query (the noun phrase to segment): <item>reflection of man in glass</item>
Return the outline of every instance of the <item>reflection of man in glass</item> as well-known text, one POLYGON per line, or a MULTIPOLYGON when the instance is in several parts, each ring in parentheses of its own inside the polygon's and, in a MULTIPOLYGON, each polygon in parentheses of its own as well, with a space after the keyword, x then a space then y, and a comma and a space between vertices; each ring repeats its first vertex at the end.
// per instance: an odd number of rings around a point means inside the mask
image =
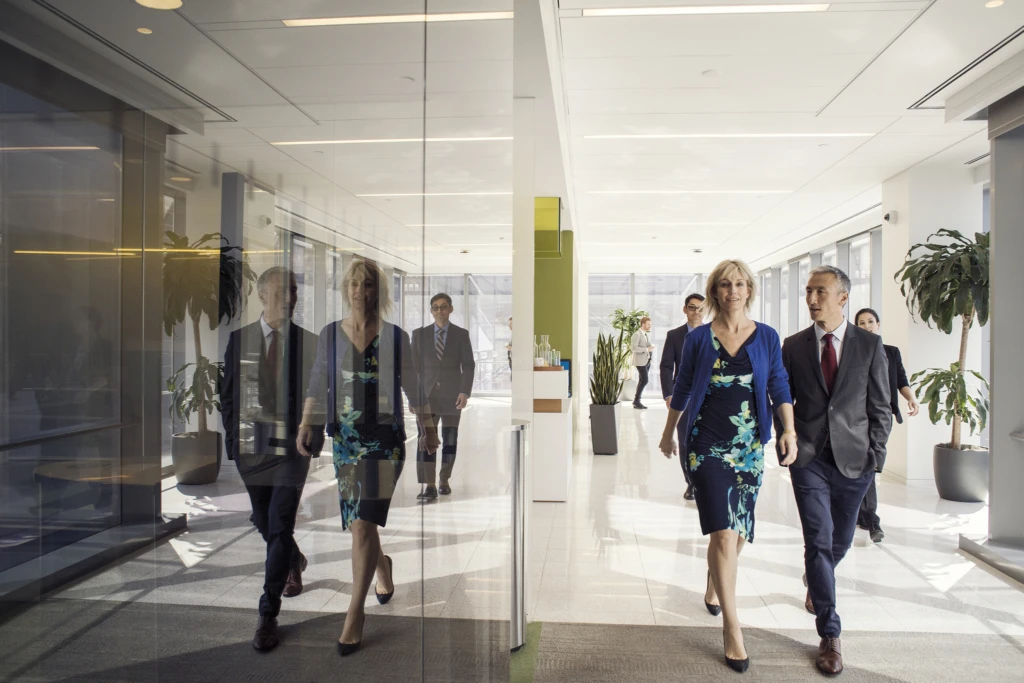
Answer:
MULTIPOLYGON (((264 308, 260 321, 231 333, 225 356, 224 381, 221 392, 222 416, 226 433, 226 447, 229 459, 235 460, 251 500, 252 520, 267 544, 264 590, 259 602, 259 619, 252 646, 261 651, 273 649, 279 642, 277 620, 283 597, 293 597, 302 593, 302 572, 307 564, 294 539, 296 517, 310 462, 297 451, 296 442, 308 380, 316 357, 319 337, 290 322, 298 299, 295 275, 286 268, 274 267, 264 272, 257 281, 258 296, 264 308)), ((319 453, 319 443, 313 451, 319 453)))
POLYGON ((103 319, 95 308, 85 307, 77 312, 73 322, 74 338, 78 340, 78 345, 66 378, 65 388, 74 392, 70 395, 73 407, 71 413, 79 421, 89 421, 113 417, 113 354, 111 342, 102 336, 103 319))

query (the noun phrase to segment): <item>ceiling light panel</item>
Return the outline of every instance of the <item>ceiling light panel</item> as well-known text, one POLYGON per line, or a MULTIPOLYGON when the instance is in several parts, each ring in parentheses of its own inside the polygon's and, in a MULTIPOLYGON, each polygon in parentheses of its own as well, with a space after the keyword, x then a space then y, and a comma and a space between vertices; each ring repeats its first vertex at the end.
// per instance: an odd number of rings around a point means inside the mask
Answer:
POLYGON ((705 133, 675 134, 612 134, 584 135, 583 139, 599 139, 612 140, 635 139, 744 139, 831 138, 864 138, 873 137, 875 133, 854 133, 705 133))
POLYGON ((271 144, 277 146, 347 145, 354 144, 377 144, 400 143, 441 143, 495 141, 510 141, 514 138, 508 136, 494 137, 459 137, 417 138, 395 138, 361 139, 316 140, 300 141, 284 141, 272 142, 271 144))
POLYGON ((779 13, 801 13, 824 12, 829 10, 831 4, 822 3, 818 4, 769 4, 694 6, 673 7, 627 8, 583 9, 581 14, 585 17, 665 16, 694 15, 774 14, 779 13))
POLYGON ((754 195, 777 194, 791 194, 792 190, 742 190, 717 189, 713 190, 592 190, 587 192, 587 194, 596 195, 722 195, 735 194, 754 195))
POLYGON ((408 14, 352 17, 339 17, 308 19, 293 19, 281 20, 286 27, 334 26, 382 24, 454 22, 505 20, 513 19, 513 12, 473 12, 469 13, 408 14))

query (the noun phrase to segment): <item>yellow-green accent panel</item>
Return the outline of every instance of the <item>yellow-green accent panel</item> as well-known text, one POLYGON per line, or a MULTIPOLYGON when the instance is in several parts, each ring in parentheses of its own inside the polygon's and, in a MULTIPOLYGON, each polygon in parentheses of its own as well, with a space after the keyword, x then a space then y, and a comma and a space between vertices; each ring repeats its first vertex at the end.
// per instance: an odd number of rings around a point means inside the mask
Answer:
POLYGON ((561 231, 561 255, 550 258, 536 257, 535 262, 535 276, 534 329, 539 341, 541 334, 547 334, 552 347, 559 350, 563 359, 571 359, 573 351, 573 323, 574 267, 573 257, 574 235, 572 231, 561 231))
POLYGON ((560 230, 560 197, 535 197, 535 258, 556 258, 561 249, 560 230))

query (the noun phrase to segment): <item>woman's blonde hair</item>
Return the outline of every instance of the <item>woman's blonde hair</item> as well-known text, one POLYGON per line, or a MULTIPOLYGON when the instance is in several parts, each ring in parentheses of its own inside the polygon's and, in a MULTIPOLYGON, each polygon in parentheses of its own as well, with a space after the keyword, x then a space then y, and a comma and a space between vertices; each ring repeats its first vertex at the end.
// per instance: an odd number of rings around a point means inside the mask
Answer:
POLYGON ((347 306, 351 307, 348 283, 358 279, 368 278, 375 283, 377 291, 377 304, 378 314, 382 319, 391 313, 392 305, 390 279, 377 263, 371 259, 355 258, 350 264, 337 284, 342 291, 343 298, 347 306))
POLYGON ((746 280, 750 294, 745 304, 745 311, 749 313, 757 294, 757 285, 755 276, 747 264, 739 260, 726 260, 719 263, 708 277, 707 281, 704 306, 710 318, 715 319, 722 310, 717 297, 717 290, 719 282, 724 279, 733 277, 737 273, 746 280))

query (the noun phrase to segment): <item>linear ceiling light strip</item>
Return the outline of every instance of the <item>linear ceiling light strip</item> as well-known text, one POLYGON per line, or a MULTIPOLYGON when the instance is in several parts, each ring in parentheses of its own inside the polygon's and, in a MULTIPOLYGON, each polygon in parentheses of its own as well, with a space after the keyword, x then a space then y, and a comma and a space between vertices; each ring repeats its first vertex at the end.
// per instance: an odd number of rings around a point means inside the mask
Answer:
POLYGON ((351 25, 392 24, 478 21, 495 20, 505 20, 513 18, 513 12, 473 12, 469 13, 419 14, 406 14, 371 16, 335 17, 307 19, 291 19, 281 20, 286 27, 338 26, 351 25))
POLYGON ((622 8, 583 9, 581 14, 585 17, 661 16, 694 15, 718 15, 825 12, 829 10, 831 4, 825 3, 817 4, 787 4, 692 6, 678 7, 622 8))

